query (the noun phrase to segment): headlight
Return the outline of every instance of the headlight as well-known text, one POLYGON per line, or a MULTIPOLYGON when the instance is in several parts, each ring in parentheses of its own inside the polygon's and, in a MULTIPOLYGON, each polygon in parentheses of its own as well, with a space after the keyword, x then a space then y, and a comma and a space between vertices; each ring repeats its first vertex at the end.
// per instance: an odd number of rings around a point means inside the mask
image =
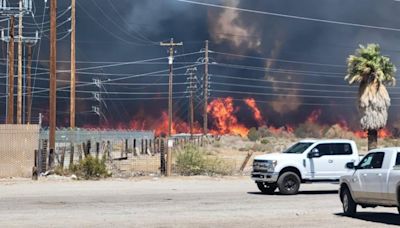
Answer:
POLYGON ((259 171, 274 172, 274 170, 277 164, 277 161, 275 160, 254 160, 253 163, 253 171, 259 171))

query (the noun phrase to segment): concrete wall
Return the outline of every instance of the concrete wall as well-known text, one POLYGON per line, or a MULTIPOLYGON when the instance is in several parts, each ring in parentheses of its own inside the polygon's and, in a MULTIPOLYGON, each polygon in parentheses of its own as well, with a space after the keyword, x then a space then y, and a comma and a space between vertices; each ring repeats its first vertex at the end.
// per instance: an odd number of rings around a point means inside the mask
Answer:
POLYGON ((0 178, 13 177, 31 177, 32 173, 32 168, 34 165, 34 151, 38 149, 39 141, 39 125, 0 125, 0 178))

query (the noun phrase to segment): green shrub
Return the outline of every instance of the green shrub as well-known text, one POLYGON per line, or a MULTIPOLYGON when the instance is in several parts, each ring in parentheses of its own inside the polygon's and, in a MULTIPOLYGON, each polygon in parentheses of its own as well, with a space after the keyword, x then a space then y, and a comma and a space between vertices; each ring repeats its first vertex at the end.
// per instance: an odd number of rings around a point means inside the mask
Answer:
POLYGON ((261 140, 261 144, 268 144, 269 142, 269 140, 264 138, 264 139, 261 140))
POLYGON ((77 164, 71 165, 70 170, 70 172, 74 173, 76 175, 80 178, 88 179, 92 179, 105 178, 111 176, 107 169, 105 162, 106 161, 104 157, 101 159, 96 158, 89 155, 77 164))
POLYGON ((265 137, 270 137, 274 135, 272 134, 267 126, 262 126, 258 128, 258 132, 260 137, 262 138, 265 137))
POLYGON ((260 137, 260 135, 256 128, 252 127, 254 128, 250 128, 250 129, 247 136, 249 137, 247 138, 251 141, 257 141, 260 137))
POLYGON ((307 137, 316 138, 321 138, 324 131, 324 127, 317 124, 311 123, 302 123, 304 124, 300 124, 295 130, 294 133, 296 137, 301 138, 309 138, 307 137))
POLYGON ((226 175, 231 173, 231 172, 227 164, 222 160, 214 156, 207 156, 205 152, 201 151, 198 147, 192 145, 188 145, 183 148, 177 155, 175 165, 178 173, 182 175, 188 176, 193 175, 226 175))

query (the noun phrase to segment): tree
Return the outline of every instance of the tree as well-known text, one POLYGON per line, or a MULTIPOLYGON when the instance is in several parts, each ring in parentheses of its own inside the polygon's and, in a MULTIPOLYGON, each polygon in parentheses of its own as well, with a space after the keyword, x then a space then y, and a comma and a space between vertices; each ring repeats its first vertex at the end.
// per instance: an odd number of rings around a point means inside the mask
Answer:
POLYGON ((362 129, 368 131, 368 150, 373 149, 377 147, 378 134, 378 130, 384 127, 387 123, 388 111, 390 104, 390 97, 386 88, 385 85, 394 85, 396 68, 388 57, 381 55, 379 45, 375 44, 368 44, 367 47, 360 45, 360 48, 356 50, 355 55, 350 55, 347 61, 347 74, 345 78, 351 85, 355 84, 359 84, 358 97, 358 106, 361 116, 360 122, 362 129))

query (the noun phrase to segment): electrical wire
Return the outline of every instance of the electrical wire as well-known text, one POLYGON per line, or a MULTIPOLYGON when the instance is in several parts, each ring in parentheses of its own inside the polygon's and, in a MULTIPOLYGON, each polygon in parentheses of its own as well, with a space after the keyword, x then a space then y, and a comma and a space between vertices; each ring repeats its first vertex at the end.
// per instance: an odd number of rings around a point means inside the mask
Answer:
POLYGON ((400 28, 396 28, 380 26, 377 26, 362 24, 346 22, 336 21, 324 19, 313 18, 300 16, 297 16, 286 14, 269 12, 265 11, 247 9, 243 8, 228 6, 202 2, 187 0, 178 0, 176 1, 187 3, 204 6, 219 8, 239 11, 264 15, 274 16, 284 18, 296 19, 308 21, 325 23, 355 27, 359 27, 364 28, 382 30, 387 31, 391 31, 400 32, 400 28))
POLYGON ((212 51, 211 53, 219 54, 223 55, 236 57, 253 59, 260 60, 268 60, 278 62, 290 63, 306 65, 322 66, 335 67, 342 68, 346 68, 346 66, 344 65, 331 64, 323 63, 310 62, 302 61, 287 60, 283 59, 270 58, 260 57, 245 55, 236 54, 224 52, 212 51))

